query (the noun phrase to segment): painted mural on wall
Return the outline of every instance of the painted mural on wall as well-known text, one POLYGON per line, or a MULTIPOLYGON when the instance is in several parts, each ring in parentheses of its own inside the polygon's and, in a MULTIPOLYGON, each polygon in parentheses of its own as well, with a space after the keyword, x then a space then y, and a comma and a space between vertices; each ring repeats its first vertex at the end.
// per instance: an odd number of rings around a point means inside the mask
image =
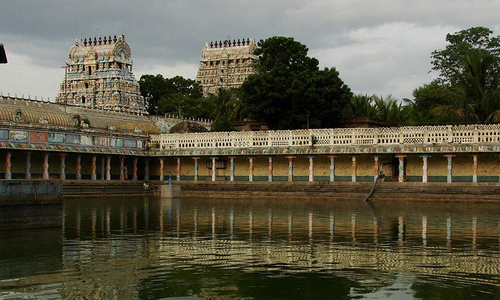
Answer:
POLYGON ((28 141, 28 137, 29 135, 28 131, 24 131, 12 130, 10 132, 10 140, 17 141, 28 141))
POLYGON ((64 134, 58 133, 49 133, 48 136, 48 142, 51 143, 63 143, 64 141, 64 134))
POLYGON ((48 141, 48 137, 47 132, 43 132, 31 131, 30 134, 30 141, 33 142, 42 142, 46 143, 48 141))
POLYGON ((111 141, 111 147, 123 147, 123 139, 119 138, 113 138, 112 136, 111 141))
POLYGON ((118 148, 127 148, 142 149, 145 142, 141 140, 118 138, 119 137, 99 136, 80 134, 69 134, 53 132, 30 130, 32 131, 24 130, 18 130, 0 129, 0 140, 6 141, 21 142, 64 144, 88 146, 113 147, 118 148))
POLYGON ((81 136, 77 135, 66 134, 66 140, 65 138, 66 144, 80 144, 80 137, 81 136))
POLYGON ((0 140, 8 140, 9 138, 9 131, 7 130, 0 130, 0 140))
POLYGON ((82 145, 93 145, 93 137, 91 136, 81 135, 81 140, 80 140, 82 145))
POLYGON ((97 146, 102 146, 106 147, 109 146, 109 137, 105 137, 97 136, 94 139, 94 145, 97 146))
POLYGON ((123 139, 123 146, 126 148, 135 148, 136 146, 136 142, 135 140, 127 139, 123 139))

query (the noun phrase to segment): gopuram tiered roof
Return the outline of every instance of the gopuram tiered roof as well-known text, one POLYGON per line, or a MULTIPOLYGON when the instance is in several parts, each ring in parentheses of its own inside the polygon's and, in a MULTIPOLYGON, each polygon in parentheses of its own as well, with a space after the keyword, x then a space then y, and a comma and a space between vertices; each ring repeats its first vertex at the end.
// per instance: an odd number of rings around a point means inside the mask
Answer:
POLYGON ((202 51, 200 62, 200 66, 196 77, 196 81, 202 87, 204 95, 213 94, 218 94, 221 89, 227 89, 241 86, 248 76, 255 73, 254 61, 258 58, 254 53, 256 46, 255 39, 229 40, 206 43, 202 51))
POLYGON ((147 114, 145 107, 144 98, 140 95, 139 85, 132 72, 131 50, 123 35, 120 36, 78 39, 69 51, 69 59, 66 63, 65 77, 61 85, 59 94, 56 100, 59 103, 84 107, 138 114, 147 114))

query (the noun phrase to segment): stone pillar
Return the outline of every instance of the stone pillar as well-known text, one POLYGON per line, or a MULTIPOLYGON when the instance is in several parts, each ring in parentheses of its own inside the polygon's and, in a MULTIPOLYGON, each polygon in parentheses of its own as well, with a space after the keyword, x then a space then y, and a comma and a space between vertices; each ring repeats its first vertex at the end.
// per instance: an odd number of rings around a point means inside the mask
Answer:
POLYGON ((268 160, 269 158, 269 164, 268 168, 269 172, 268 177, 268 182, 272 182, 273 180, 273 157, 269 157, 268 160))
POLYGON ((132 176, 133 181, 137 181, 138 180, 138 176, 137 172, 138 168, 138 158, 136 157, 134 157, 133 162, 133 178, 132 176))
POLYGON ((379 162, 379 156, 374 156, 374 180, 375 182, 380 172, 379 167, 380 169, 379 162))
POLYGON ((96 155, 92 155, 91 160, 91 180, 96 180, 96 155))
POLYGON ((164 160, 163 158, 159 158, 160 170, 159 169, 160 177, 160 181, 163 181, 164 179, 164 160))
POLYGON ((111 156, 109 155, 107 156, 106 157, 106 180, 111 180, 111 156))
POLYGON ((307 156, 307 157, 309 160, 309 182, 314 182, 314 160, 315 156, 307 156))
POLYGON ((102 156, 101 159, 101 180, 105 180, 105 156, 102 156))
POLYGON ((194 181, 197 182, 199 178, 199 157, 195 157, 191 158, 194 160, 194 181))
POLYGON ((478 154, 473 154, 473 177, 472 179, 473 183, 477 183, 478 181, 478 154))
POLYGON ((149 164, 149 158, 146 158, 145 161, 145 166, 144 173, 145 171, 144 180, 147 181, 148 181, 150 176, 149 171, 150 171, 149 164))
POLYGON ((422 157, 423 161, 423 166, 422 170, 423 172, 422 181, 423 183, 427 183, 428 181, 428 158, 432 156, 430 155, 424 154, 419 156, 422 157))
POLYGON ((253 162, 254 158, 252 157, 247 158, 249 159, 249 182, 253 182, 253 176, 254 166, 253 162))
POLYGON ((45 179, 49 179, 49 155, 48 153, 44 153, 43 160, 43 171, 42 178, 45 179))
POLYGON ((61 180, 65 180, 66 178, 66 158, 67 154, 63 153, 61 153, 60 155, 59 153, 60 159, 60 178, 61 180))
POLYGON ((177 158, 177 181, 181 181, 181 158, 177 158))
POLYGON ((288 165, 288 181, 291 182, 293 181, 293 159, 296 157, 292 156, 289 156, 287 157, 289 162, 288 165))
POLYGON ((28 151, 26 154, 26 168, 25 179, 31 179, 31 152, 28 151))
POLYGON ((452 158, 456 156, 455 154, 447 154, 443 156, 447 158, 447 183, 452 183, 452 158))
POLYGON ((211 158, 212 162, 212 181, 216 181, 216 176, 217 172, 216 167, 216 157, 213 157, 211 158))
POLYGON ((6 159, 5 170, 5 179, 9 180, 12 179, 11 166, 11 159, 12 155, 11 151, 7 151, 5 154, 6 159))
POLYGON ((337 156, 332 155, 330 157, 329 155, 330 161, 330 182, 334 182, 335 180, 335 157, 337 156))
POLYGON ((399 164, 398 168, 399 172, 398 177, 398 182, 404 182, 405 178, 404 167, 404 160, 406 157, 406 155, 396 155, 396 156, 399 160, 399 164))
POLYGON ((76 178, 77 180, 81 180, 81 154, 79 154, 77 155, 76 166, 76 178))
POLYGON ((351 165, 352 170, 351 181, 353 182, 357 182, 357 158, 356 156, 352 156, 352 167, 351 165))
MULTIPOLYGON (((499 183, 500 181, 500 173, 499 175, 499 183)), ((499 161, 500 159, 500 154, 499 156, 499 161)))
POLYGON ((124 163, 125 157, 121 156, 119 157, 120 167, 120 173, 119 177, 120 181, 123 181, 124 179, 124 163))
POLYGON ((234 161, 235 157, 229 157, 230 159, 230 182, 234 182, 235 178, 235 168, 234 161))

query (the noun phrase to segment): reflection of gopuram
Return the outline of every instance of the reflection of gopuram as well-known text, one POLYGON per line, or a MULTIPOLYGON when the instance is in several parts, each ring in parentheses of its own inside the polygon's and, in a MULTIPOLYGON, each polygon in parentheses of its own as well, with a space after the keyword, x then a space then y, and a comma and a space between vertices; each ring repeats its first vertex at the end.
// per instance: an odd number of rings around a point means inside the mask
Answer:
POLYGON ((141 114, 146 113, 143 98, 140 94, 138 83, 132 72, 131 50, 123 35, 116 37, 106 37, 77 39, 69 51, 69 60, 66 64, 65 78, 61 86, 59 95, 56 99, 58 103, 110 110, 141 114))
POLYGON ((199 83, 203 90, 204 95, 213 94, 218 94, 221 89, 239 87, 249 75, 255 73, 254 62, 257 58, 254 52, 256 48, 256 44, 254 39, 229 40, 206 43, 202 51, 199 69, 195 80, 199 83))

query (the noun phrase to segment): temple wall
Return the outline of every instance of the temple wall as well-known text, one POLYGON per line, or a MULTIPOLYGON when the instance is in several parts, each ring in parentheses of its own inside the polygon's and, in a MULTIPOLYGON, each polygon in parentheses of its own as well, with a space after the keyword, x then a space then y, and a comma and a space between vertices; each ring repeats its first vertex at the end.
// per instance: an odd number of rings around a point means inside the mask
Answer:
MULTIPOLYGON (((478 169, 477 173, 479 181, 499 181, 500 165, 498 154, 490 153, 478 154, 478 169)), ((473 154, 458 154, 452 158, 452 171, 453 181, 472 181, 473 172, 473 154)), ((447 159, 442 153, 428 157, 428 171, 429 181, 447 181, 448 165, 447 159)), ((375 172, 375 154, 356 155, 356 181, 373 181, 375 172)), ((405 181, 412 181, 421 182, 423 174, 423 159, 417 154, 410 154, 405 157, 405 181)), ((353 170, 352 155, 338 155, 334 157, 335 169, 335 181, 352 181, 353 170)), ((392 155, 378 155, 379 165, 383 170, 387 181, 398 181, 397 172, 399 161, 392 155)), ((314 157, 314 180, 330 181, 330 157, 326 155, 319 155, 314 157)), ((253 156, 253 177, 254 181, 268 181, 269 171, 269 156, 253 156)), ((289 164, 287 156, 273 156, 272 164, 273 170, 273 181, 288 181, 289 164)), ((293 157, 293 171, 294 181, 307 181, 309 176, 309 160, 305 155, 293 157)), ((235 181, 248 181, 250 172, 249 156, 238 156, 234 158, 235 174, 235 181)), ((211 166, 212 162, 211 157, 199 157, 198 164, 198 170, 199 180, 211 180, 212 174, 211 166)), ((195 163, 191 157, 181 157, 181 180, 193 180, 195 173, 194 169, 195 163)), ((169 171, 174 181, 176 180, 177 170, 177 157, 164 157, 164 177, 168 178, 169 171)), ((230 173, 230 160, 227 156, 218 158, 226 161, 226 168, 216 170, 217 181, 224 180, 229 181, 230 173)), ((152 179, 159 178, 160 174, 159 158, 150 158, 150 174, 152 179)))

